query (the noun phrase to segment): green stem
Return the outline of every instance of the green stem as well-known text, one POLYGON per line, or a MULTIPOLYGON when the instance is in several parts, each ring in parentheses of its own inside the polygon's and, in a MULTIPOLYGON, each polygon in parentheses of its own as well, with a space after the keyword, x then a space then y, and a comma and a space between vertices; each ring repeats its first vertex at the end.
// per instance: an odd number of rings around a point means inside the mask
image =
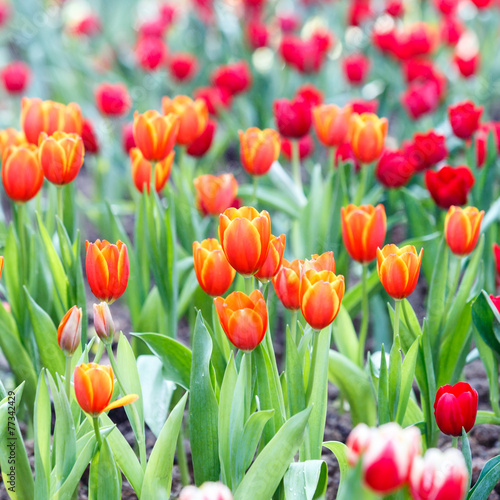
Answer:
POLYGON ((368 174, 369 165, 362 165, 361 168, 360 177, 358 187, 355 198, 354 204, 356 205, 360 205, 362 201, 364 194, 365 194, 367 178, 368 174))
POLYGON ((98 346, 96 354, 93 361, 95 363, 99 363, 105 348, 105 343, 101 340, 100 339, 98 346))
POLYGON ((299 342, 299 340, 297 337, 297 320, 298 312, 297 310, 293 310, 291 314, 291 336, 297 346, 299 342))
POLYGON ((254 288, 253 287, 253 276, 249 276, 244 278, 245 287, 245 291, 246 295, 250 295, 254 288))
POLYGON ((342 203, 345 207, 349 202, 349 192, 347 186, 345 171, 345 164, 344 162, 340 162, 338 167, 339 177, 340 184, 342 193, 342 203))
POLYGON ((361 280, 362 286, 362 319, 360 328, 359 339, 359 363, 360 367, 363 367, 364 361, 364 350, 368 331, 369 319, 369 305, 368 301, 367 280, 367 264, 363 264, 362 269, 362 276, 361 280))
POLYGON ((454 298, 459 283, 461 272, 461 257, 456 257, 451 253, 451 260, 453 263, 454 268, 453 268, 452 272, 454 272, 453 278, 452 285, 449 291, 445 304, 444 312, 443 317, 443 321, 445 321, 454 298))
POLYGON ((179 431, 176 450, 177 454, 177 458, 181 479, 182 486, 190 485, 190 477, 188 465, 187 457, 184 445, 184 435, 183 426, 181 425, 180 431, 179 431))
POLYGON ((299 150, 299 144, 298 140, 291 140, 292 166, 292 170, 293 178, 297 187, 298 187, 301 193, 303 193, 303 187, 302 183, 301 174, 299 150))
POLYGON ((452 446, 453 448, 457 448, 458 450, 458 437, 453 436, 452 441, 452 446))
POLYGON ((65 359, 65 390, 68 400, 69 403, 71 403, 70 395, 71 385, 71 376, 72 360, 72 356, 66 356, 65 359))
POLYGON ((19 251, 20 260, 21 286, 27 283, 27 252, 26 239, 25 224, 26 208, 25 203, 16 203, 17 213, 17 229, 19 241, 20 246, 19 251))
POLYGON ((401 300, 396 299, 395 303, 394 324, 394 340, 396 339, 399 334, 400 313, 401 301, 401 300))
POLYGON ((93 417, 93 421, 94 429, 99 450, 101 447, 102 442, 100 432, 99 419, 98 415, 97 417, 93 417))
POLYGON ((57 186, 57 201, 58 217, 63 224, 64 226, 64 218, 63 220, 64 214, 64 208, 63 203, 64 205, 63 194, 63 186, 57 186))
MULTIPOLYGON (((140 429, 140 420, 134 403, 128 406, 130 407, 132 414, 136 424, 137 429, 137 433, 134 432, 139 450, 141 466, 142 466, 144 470, 147 464, 146 457, 146 449, 144 433, 144 428, 140 429)), ((114 355, 112 348, 112 344, 110 343, 106 345, 106 349, 109 357, 112 368, 117 380, 118 385, 122 396, 125 396, 127 393, 120 379, 118 367, 115 360, 114 355)))
POLYGON ((253 189, 252 202, 252 206, 256 207, 258 202, 257 194, 258 186, 258 176, 254 175, 253 178, 253 189))

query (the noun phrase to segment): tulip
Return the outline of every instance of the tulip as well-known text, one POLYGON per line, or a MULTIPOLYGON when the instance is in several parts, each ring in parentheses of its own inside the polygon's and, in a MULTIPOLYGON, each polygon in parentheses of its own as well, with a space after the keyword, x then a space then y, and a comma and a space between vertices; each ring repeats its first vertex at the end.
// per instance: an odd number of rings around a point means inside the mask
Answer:
POLYGON ((125 244, 120 241, 115 245, 103 240, 98 239, 93 243, 86 242, 86 273, 88 282, 92 292, 99 300, 111 303, 117 299, 124 293, 127 286, 129 275, 129 262, 127 248, 125 244))
POLYGON ((113 117, 122 116, 128 113, 131 107, 131 99, 129 95, 127 87, 123 84, 102 83, 96 88, 95 95, 96 106, 103 115, 113 117))
POLYGON ((493 250, 495 262, 496 274, 496 281, 497 287, 500 286, 500 247, 497 243, 493 243, 493 250))
POLYGON ((252 50, 256 50, 263 47, 267 46, 269 42, 269 37, 270 33, 266 25, 260 21, 256 20, 257 21, 250 21, 247 26, 246 33, 246 39, 248 43, 252 50))
POLYGON ((278 130, 282 136, 292 139, 299 139, 308 133, 311 127, 312 119, 311 109, 309 103, 302 98, 292 100, 284 99, 275 99, 273 107, 274 115, 278 130))
POLYGON ((102 27, 100 19, 95 13, 89 13, 74 23, 70 25, 68 30, 71 35, 82 36, 91 38, 97 35, 102 32, 102 27))
POLYGON ((286 243, 286 236, 283 234, 278 237, 271 235, 267 255, 263 265, 255 274, 255 277, 262 282, 268 282, 274 277, 280 268, 286 243))
MULTIPOLYGON (((500 313, 500 296, 495 296, 492 294, 489 295, 491 301, 499 313, 500 313)), ((498 274, 497 276, 497 287, 498 285, 498 274)))
POLYGON ((158 112, 154 110, 149 110, 142 114, 135 112, 134 116, 133 135, 136 147, 140 149, 144 157, 150 161, 160 161, 167 157, 174 147, 179 129, 179 117, 173 113, 163 116, 158 112))
POLYGON ((385 149, 376 166, 375 171, 375 175, 378 181, 387 188, 399 188, 408 184, 415 172, 414 168, 408 160, 405 154, 399 151, 394 151, 387 149, 385 149))
POLYGON ((239 130, 240 148, 240 159, 245 170, 251 175, 259 176, 267 173, 274 162, 278 159, 280 151, 280 138, 277 131, 270 129, 261 130, 256 127, 251 127, 244 132, 239 130))
POLYGON ((295 95, 295 100, 300 99, 304 101, 308 104, 311 109, 320 106, 324 100, 324 96, 322 92, 312 83, 308 83, 303 85, 298 88, 295 95))
POLYGON ((21 61, 16 61, 9 64, 2 69, 0 76, 1 76, 1 80, 6 91, 10 94, 19 94, 25 91, 30 79, 30 67, 25 63, 21 61))
POLYGON ((443 452, 437 449, 433 448, 428 450, 423 457, 418 456, 414 458, 409 480, 412 499, 417 500, 444 499, 464 500, 468 489, 468 473, 464 458, 462 453, 456 449, 450 448, 443 452))
POLYGON ((359 115, 355 113, 352 116, 350 121, 349 134, 351 144, 354 154, 361 163, 370 163, 377 159, 382 152, 387 131, 388 123, 386 118, 379 118, 376 114, 366 113, 359 115))
POLYGON ((469 54, 463 54, 458 51, 458 45, 453 57, 453 61, 460 73, 464 78, 468 78, 474 75, 478 72, 480 64, 480 55, 479 51, 469 54))
POLYGON ((300 282, 300 308, 306 322, 315 330, 320 330, 326 327, 332 323, 339 312, 342 299, 345 291, 344 278, 342 275, 336 275, 331 271, 317 271, 314 269, 305 270, 303 266, 300 282))
POLYGON ((84 156, 84 148, 82 138, 76 134, 70 134, 56 131, 50 137, 44 132, 40 133, 39 144, 39 160, 45 176, 49 181, 59 186, 67 184, 71 182, 75 179, 83 164, 84 156))
POLYGON ((454 15, 450 15, 452 16, 447 16, 441 19, 440 28, 440 37, 443 43, 449 46, 455 46, 459 41, 461 37, 464 33, 466 29, 464 25, 459 18, 454 15))
POLYGON ((36 196, 42 187, 44 179, 43 171, 41 167, 36 146, 30 144, 23 146, 11 146, 7 148, 3 155, 2 166, 2 181, 7 195, 13 200, 19 202, 27 202, 36 196))
POLYGON ((231 106, 232 100, 232 95, 226 88, 213 86, 215 87, 199 87, 194 93, 194 98, 204 100, 207 106, 209 113, 214 116, 218 115, 221 110, 227 109, 231 106))
POLYGON ((403 429, 397 424, 391 422, 376 428, 369 429, 356 427, 352 432, 353 436, 349 436, 347 441, 349 462, 353 464, 360 459, 364 485, 379 495, 388 495, 402 487, 408 482, 413 461, 420 454, 421 442, 420 433, 416 427, 410 427, 403 429))
POLYGON ((400 300, 410 295, 415 290, 419 275, 423 253, 423 248, 418 255, 414 246, 409 245, 399 248, 393 244, 388 244, 382 249, 378 248, 376 253, 377 259, 377 269, 380 280, 384 288, 389 295, 396 300, 400 300))
POLYGON ((364 113, 369 113, 376 114, 378 110, 379 104, 378 100, 375 99, 371 100, 356 99, 349 101, 348 106, 350 106, 353 113, 356 113, 360 115, 364 113))
POLYGON ((361 168, 361 167, 355 155, 349 142, 344 142, 337 147, 335 153, 334 163, 334 167, 338 168, 339 165, 350 164, 354 167, 355 172, 358 172, 361 168))
POLYGON ((173 79, 179 82, 187 82, 193 78, 197 71, 197 61, 196 57, 192 54, 186 53, 178 53, 170 57, 169 65, 170 73, 173 79))
POLYGON ((144 71, 152 71, 158 69, 166 59, 167 55, 167 49, 162 39, 158 37, 148 36, 140 37, 135 48, 135 56, 138 64, 144 71))
POLYGON ((217 122, 209 119, 206 127, 204 131, 201 135, 197 137, 194 141, 190 143, 186 149, 186 153, 191 156, 196 157, 201 157, 205 155, 211 147, 216 130, 217 126, 217 122))
POLYGON ((252 76, 248 64, 244 61, 240 61, 235 63, 226 65, 219 66, 212 74, 211 79, 213 85, 224 88, 232 95, 236 95, 244 92, 248 90, 252 84, 252 76))
POLYGON ((345 77, 347 81, 353 85, 358 85, 362 84, 365 80, 370 69, 371 62, 369 58, 362 54, 352 54, 352 55, 345 57, 342 62, 342 69, 345 77))
POLYGON ((335 272, 335 263, 333 251, 329 251, 322 254, 323 255, 313 254, 310 259, 303 262, 303 272, 312 269, 318 272, 323 271, 335 272))
POLYGON ((481 106, 476 107, 472 101, 465 101, 448 107, 448 114, 450 123, 454 134, 458 137, 465 140, 470 139, 479 126, 479 122, 484 108, 481 106))
POLYGON ((159 193, 165 186, 170 176, 172 166, 175 154, 174 150, 163 160, 156 162, 154 166, 151 162, 145 159, 140 149, 138 148, 132 148, 129 153, 131 162, 132 178, 135 186, 139 192, 150 192, 151 180, 154 168, 155 190, 159 193))
POLYGON ((474 249, 477 243, 479 236, 481 223, 484 216, 484 211, 479 211, 474 207, 467 207, 464 209, 451 205, 445 219, 445 238, 448 245, 453 253, 462 257, 470 254, 474 249))
POLYGON ((102 302, 99 304, 93 304, 94 318, 94 328, 97 334, 101 341, 108 343, 112 342, 115 330, 114 322, 108 305, 106 302, 102 302))
POLYGON ((182 489, 179 500, 233 500, 232 494, 229 488, 220 482, 205 482, 198 488, 195 486, 187 486, 182 489))
POLYGON ((24 97, 21 102, 21 126, 25 134, 27 141, 33 144, 38 145, 40 133, 44 131, 47 135, 51 135, 56 131, 76 134, 81 135, 82 131, 82 120, 81 109, 77 104, 73 103, 66 105, 51 101, 43 101, 38 98, 30 98, 24 97))
POLYGON ((1 27, 7 22, 10 17, 11 13, 11 7, 9 1, 5 0, 0 0, 0 27, 1 27))
POLYGON ((212 238, 204 239, 201 243, 195 241, 193 244, 194 269, 199 283, 204 292, 214 297, 225 293, 229 288, 232 285, 236 272, 230 265, 218 241, 212 238))
POLYGON ((182 145, 188 145, 201 135, 207 126, 208 120, 208 109, 206 103, 201 99, 193 100, 187 96, 178 95, 173 100, 165 96, 162 100, 162 107, 164 115, 174 114, 179 117, 179 128, 176 143, 182 145))
POLYGON ((110 401, 113 394, 114 384, 114 377, 112 368, 108 366, 99 365, 95 363, 80 364, 75 368, 74 375, 74 386, 76 398, 82 410, 93 417, 97 417, 102 413, 132 403, 138 399, 138 395, 134 394, 126 395, 110 404, 110 401))
POLYGON ((272 281, 274 289, 279 299, 285 308, 294 311, 298 310, 300 307, 300 278, 302 265, 304 261, 296 260, 290 262, 283 258, 281 264, 281 266, 272 281))
POLYGON ((263 339, 266 333, 268 320, 266 303, 262 294, 259 290, 254 290, 249 296, 241 292, 237 291, 230 294, 226 299, 219 297, 214 299, 215 306, 221 325, 231 343, 237 348, 244 351, 251 351, 258 346, 263 339))
POLYGON ((460 382, 452 386, 448 385, 440 387, 437 392, 434 404, 434 412, 437 424, 440 430, 445 434, 457 437, 462 435, 462 427, 467 434, 474 425, 478 407, 478 392, 467 383, 460 382))
POLYGON ((420 79, 411 82, 405 92, 401 93, 401 103, 404 108, 411 119, 416 120, 425 115, 434 112, 439 105, 442 95, 442 85, 440 82, 440 76, 433 76, 428 78, 420 79))
POLYGON ((345 106, 344 108, 340 108, 334 104, 325 104, 313 108, 312 111, 313 122, 316 134, 320 142, 327 147, 337 147, 345 142, 349 129, 349 123, 352 111, 350 106, 345 106))
POLYGON ((238 183, 232 174, 223 174, 219 176, 215 176, 207 174, 198 177, 193 180, 196 193, 196 203, 199 210, 205 215, 219 215, 227 209, 232 206, 236 198, 238 190, 238 183))
POLYGON ((133 122, 123 125, 122 130, 122 146, 124 151, 128 154, 131 148, 136 147, 133 131, 133 122))
POLYGON ((446 139, 444 135, 438 134, 433 131, 425 133, 416 133, 411 142, 407 142, 404 146, 404 153, 409 163, 413 166, 415 171, 419 172, 424 171, 436 165, 448 156, 448 151, 446 145, 446 139))
POLYGON ((18 131, 13 128, 8 128, 0 131, 0 159, 9 146, 19 146, 27 144, 26 138, 23 132, 18 131))
POLYGON ((468 194, 475 182, 474 175, 468 167, 464 166, 455 167, 445 166, 438 171, 428 170, 425 174, 425 184, 437 206, 441 208, 446 209, 453 205, 463 205, 467 203, 468 194))
POLYGON ((351 204, 346 207, 341 208, 342 235, 344 244, 351 258, 363 264, 371 262, 377 256, 377 248, 382 246, 385 239, 386 231, 386 213, 383 205, 379 204, 376 208, 371 205, 363 205, 359 207, 351 204))
POLYGON ((253 207, 242 207, 238 209, 229 208, 219 215, 219 239, 227 259, 231 266, 238 272, 244 276, 250 276, 256 273, 263 265, 266 259, 271 235, 271 221, 269 213, 265 210, 260 213, 253 207))
POLYGON ((82 317, 82 309, 75 305, 70 309, 69 309, 59 324, 57 332, 57 338, 59 346, 66 356, 72 356, 80 344, 82 327, 81 323, 82 317))
MULTIPOLYGON (((309 134, 304 136, 298 140, 298 154, 300 161, 310 156, 314 151, 314 141, 311 135, 309 134)), ((281 153, 288 161, 292 161, 292 141, 284 137, 281 137, 281 153)))
POLYGON ((85 153, 90 154, 97 154, 99 151, 99 142, 96 135, 92 122, 88 119, 84 119, 82 125, 82 133, 81 135, 83 142, 85 153))

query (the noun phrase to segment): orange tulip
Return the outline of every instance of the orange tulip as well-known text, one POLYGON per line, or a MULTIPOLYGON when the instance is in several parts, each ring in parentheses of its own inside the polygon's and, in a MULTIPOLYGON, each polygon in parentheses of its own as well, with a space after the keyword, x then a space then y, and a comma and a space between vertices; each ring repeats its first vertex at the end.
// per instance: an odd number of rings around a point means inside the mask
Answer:
POLYGON ((266 259, 271 235, 271 222, 269 213, 265 211, 259 213, 254 207, 242 207, 238 209, 229 208, 219 216, 219 238, 226 257, 231 265, 236 271, 245 276, 250 276, 257 272, 263 265, 266 259))
POLYGON ((133 394, 127 395, 109 404, 113 394, 114 384, 114 377, 112 368, 109 366, 99 365, 95 363, 77 365, 74 372, 74 386, 76 398, 82 410, 93 417, 97 417, 102 413, 132 403, 138 399, 138 394, 133 394))
POLYGON ((240 148, 240 157, 243 167, 249 174, 258 176, 266 174, 269 170, 274 161, 278 159, 281 147, 280 135, 277 131, 270 129, 261 130, 256 127, 252 127, 244 132, 239 130, 240 148))
POLYGON ((262 266, 254 276, 261 282, 267 282, 274 277, 280 268, 286 243, 286 236, 283 234, 278 237, 271 235, 267 256, 262 266))
POLYGON ((280 268, 273 279, 273 286, 278 297, 286 309, 293 310, 298 310, 300 307, 300 279, 303 262, 305 261, 296 259, 290 262, 283 258, 280 268))
POLYGON ((70 309, 69 309, 59 324, 57 332, 57 338, 59 346, 66 356, 71 356, 77 349, 81 339, 81 332, 82 328, 81 324, 82 314, 82 309, 75 305, 70 309))
POLYGON ((361 163, 370 163, 377 159, 381 154, 383 149, 388 127, 388 122, 386 118, 380 118, 376 115, 372 113, 363 113, 360 115, 355 113, 351 116, 349 128, 349 135, 351 146, 356 157, 361 163))
POLYGON ((208 174, 194 178, 194 185, 196 193, 196 203, 199 210, 205 215, 219 215, 232 205, 236 198, 238 190, 238 183, 232 174, 223 174, 219 176, 215 176, 208 174))
POLYGON ((128 283, 129 273, 129 259, 126 245, 120 241, 115 245, 103 240, 98 239, 93 243, 86 242, 86 273, 88 282, 92 292, 99 300, 111 303, 120 297, 125 291, 128 283))
POLYGON ((223 251, 217 239, 209 238, 204 240, 200 243, 196 241, 193 244, 194 267, 198 281, 201 287, 208 295, 215 296, 224 294, 230 287, 234 279, 236 272, 229 264, 223 251))
POLYGON ((326 147, 336 147, 346 142, 349 129, 349 124, 352 112, 351 106, 347 106, 341 108, 334 104, 325 104, 314 107, 312 110, 313 124, 319 141, 326 147))
POLYGON ((219 319, 223 329, 231 343, 239 349, 246 351, 250 351, 257 347, 263 339, 266 333, 268 320, 266 303, 262 294, 259 290, 255 290, 248 296, 241 292, 237 291, 232 293, 225 299, 221 297, 214 298, 214 302, 219 319))
POLYGON ((108 305, 106 302, 102 302, 99 304, 93 304, 94 316, 94 328, 98 337, 105 343, 112 343, 115 331, 115 327, 114 322, 108 305))
POLYGON ((41 166, 47 179, 51 182, 57 185, 64 185, 73 181, 79 172, 84 160, 84 147, 82 138, 79 135, 56 131, 50 137, 44 132, 40 133, 39 144, 39 157, 41 166))
POLYGON ((177 115, 171 114, 164 116, 155 110, 149 110, 140 115, 137 111, 134 113, 133 134, 136 147, 140 149, 144 157, 150 161, 160 161, 167 157, 174 147, 179 129, 179 119, 177 115))
POLYGON ((21 126, 25 134, 27 141, 33 144, 38 144, 40 133, 44 132, 50 135, 57 131, 81 135, 83 121, 80 107, 75 103, 64 105, 60 103, 48 100, 44 101, 38 98, 30 98, 24 97, 21 102, 21 126))
POLYGON ((44 177, 38 155, 38 149, 33 144, 28 144, 24 146, 12 146, 8 147, 3 156, 2 167, 2 179, 5 190, 8 196, 13 200, 19 202, 25 202, 30 200, 37 195, 43 185, 44 177))
POLYGON ((162 100, 162 107, 164 115, 172 114, 179 117, 179 131, 177 137, 177 144, 182 145, 189 145, 202 134, 207 126, 209 117, 206 102, 202 99, 197 99, 193 101, 189 96, 180 95, 171 99, 165 96, 162 100))
POLYGON ((354 205, 350 204, 346 208, 342 207, 341 212, 342 234, 344 244, 351 258, 363 264, 371 262, 377 256, 377 247, 382 247, 385 239, 386 231, 386 215, 384 207, 381 203, 376 207, 369 205, 362 205, 358 207, 354 205))
POLYGON ((139 192, 150 192, 152 172, 154 168, 155 189, 158 193, 164 188, 170 176, 171 170, 175 154, 174 150, 163 160, 156 162, 154 166, 151 162, 144 158, 143 154, 139 148, 132 148, 129 152, 131 162, 132 178, 135 186, 139 192))
POLYGON ((310 260, 305 260, 303 263, 303 271, 306 271, 310 269, 314 269, 316 271, 324 271, 335 272, 335 263, 333 251, 328 251, 321 255, 315 254, 312 255, 310 260))
POLYGON ((465 209, 455 206, 451 206, 445 218, 445 238, 448 245, 453 253, 460 256, 465 256, 471 253, 476 246, 479 236, 481 223, 484 216, 484 211, 479 211, 474 207, 466 207, 465 209))
POLYGON ((343 275, 336 275, 330 271, 317 271, 314 269, 304 270, 303 268, 300 283, 300 306, 302 314, 309 325, 316 330, 320 330, 331 324, 337 315, 339 311, 345 288, 343 275))
POLYGON ((18 131, 13 128, 8 128, 0 131, 0 157, 2 157, 4 153, 9 146, 19 146, 27 144, 26 138, 23 132, 18 131))
POLYGON ((3 269, 4 263, 4 257, 2 256, 0 256, 0 277, 1 277, 3 269))
POLYGON ((397 300, 400 300, 410 295, 415 290, 419 275, 423 252, 423 248, 418 255, 414 246, 409 245, 399 248, 393 244, 387 244, 383 249, 377 248, 377 269, 380 280, 388 295, 397 300))

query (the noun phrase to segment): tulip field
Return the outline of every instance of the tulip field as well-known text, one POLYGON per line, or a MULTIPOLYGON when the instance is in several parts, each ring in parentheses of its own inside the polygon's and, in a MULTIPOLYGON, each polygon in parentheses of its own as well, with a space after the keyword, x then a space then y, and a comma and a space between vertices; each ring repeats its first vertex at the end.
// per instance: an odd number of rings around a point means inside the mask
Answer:
POLYGON ((0 0, 0 499, 25 500, 335 500, 500 500, 500 111, 500 0, 0 0))

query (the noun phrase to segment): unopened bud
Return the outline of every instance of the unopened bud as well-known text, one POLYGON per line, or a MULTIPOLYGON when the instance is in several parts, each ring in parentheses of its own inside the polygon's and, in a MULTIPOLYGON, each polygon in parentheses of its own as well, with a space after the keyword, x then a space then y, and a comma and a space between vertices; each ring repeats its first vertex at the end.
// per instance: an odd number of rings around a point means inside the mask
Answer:
POLYGON ((94 327, 96 332, 98 336, 103 342, 107 343, 111 343, 115 332, 115 328, 108 304, 106 302, 102 302, 99 304, 94 304, 94 327))
POLYGON ((66 356, 72 356, 81 341, 81 328, 82 309, 74 305, 65 315, 59 325, 57 333, 58 344, 66 356))

